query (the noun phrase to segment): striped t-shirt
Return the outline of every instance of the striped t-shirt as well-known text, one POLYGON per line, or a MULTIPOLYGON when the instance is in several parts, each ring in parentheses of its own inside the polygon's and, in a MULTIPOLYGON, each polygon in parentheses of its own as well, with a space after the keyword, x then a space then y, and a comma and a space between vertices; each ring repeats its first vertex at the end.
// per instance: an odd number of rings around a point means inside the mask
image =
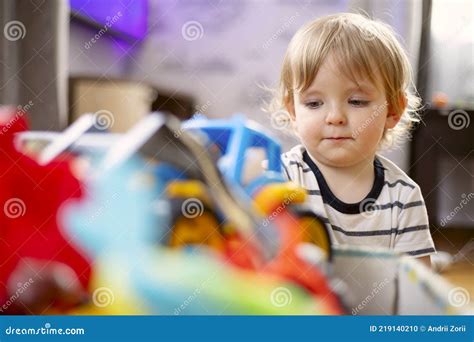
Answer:
POLYGON ((419 186, 391 161, 381 156, 377 155, 374 162, 375 178, 372 188, 367 196, 360 203, 344 203, 333 194, 317 166, 312 160, 303 145, 298 145, 282 155, 282 162, 287 178, 307 190, 309 206, 329 225, 332 240, 334 245, 351 245, 384 247, 415 256, 423 256, 435 253, 434 244, 430 233, 426 208, 419 186))

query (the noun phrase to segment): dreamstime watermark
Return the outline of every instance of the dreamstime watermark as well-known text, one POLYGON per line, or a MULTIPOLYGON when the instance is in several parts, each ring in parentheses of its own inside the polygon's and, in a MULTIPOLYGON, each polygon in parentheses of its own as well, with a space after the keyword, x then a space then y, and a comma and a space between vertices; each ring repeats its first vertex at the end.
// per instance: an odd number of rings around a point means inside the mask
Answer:
POLYGON ((453 255, 449 262, 440 266, 438 266, 439 268, 438 273, 442 273, 445 269, 458 262, 467 261, 465 260, 469 261, 468 255, 469 256, 474 250, 474 238, 471 238, 457 253, 453 255))
POLYGON ((285 111, 281 110, 273 113, 271 115, 270 122, 271 120, 271 125, 274 129, 281 130, 287 129, 290 127, 291 123, 291 118, 289 113, 285 111))
POLYGON ((179 315, 197 298, 201 293, 202 289, 206 286, 207 286, 207 283, 215 278, 216 274, 215 272, 214 275, 205 280, 206 281, 201 282, 200 286, 194 290, 192 294, 187 297, 180 306, 174 309, 174 315, 179 315))
POLYGON ((372 290, 357 306, 352 308, 352 315, 356 315, 368 305, 378 294, 386 285, 390 283, 389 279, 388 278, 384 278, 383 282, 377 283, 377 282, 373 284, 373 286, 372 290))
POLYGON ((200 105, 196 105, 195 108, 196 112, 200 113, 204 113, 208 110, 212 103, 210 100, 207 100, 204 104, 200 105))
POLYGON ((189 219, 195 218, 202 215, 204 211, 204 207, 203 202, 196 198, 188 198, 182 203, 181 210, 182 214, 187 218, 191 218, 189 219))
POLYGON ((28 112, 34 105, 33 101, 30 100, 27 104, 23 106, 21 105, 17 106, 15 115, 6 123, 5 123, 0 131, 0 135, 7 133, 7 132, 15 123, 16 122, 28 112))
POLYGON ((291 292, 288 288, 284 287, 278 287, 273 290, 270 295, 270 300, 272 305, 279 308, 284 307, 292 303, 292 294, 291 292))
POLYGON ((101 287, 94 290, 92 297, 92 300, 95 306, 102 308, 106 307, 114 303, 115 299, 113 291, 109 288, 105 287, 101 287))
POLYGON ((374 108, 374 110, 370 117, 365 120, 362 124, 361 126, 357 127, 356 131, 352 133, 352 138, 354 139, 358 137, 371 123, 381 114, 384 114, 385 110, 388 106, 388 102, 386 101, 381 105, 374 105, 373 110, 374 108))
POLYGON ((460 202, 446 217, 442 218, 441 222, 440 223, 442 227, 443 227, 456 216, 456 214, 462 210, 470 201, 474 196, 474 192, 473 194, 472 192, 467 195, 464 193, 461 195, 462 199, 460 202))
POLYGON ((100 110, 94 113, 94 127, 99 130, 103 131, 108 129, 112 127, 114 125, 115 121, 113 113, 107 110, 100 110))
POLYGON ((85 335, 85 329, 81 328, 53 328, 50 323, 44 323, 44 327, 36 328, 17 328, 10 326, 5 329, 5 334, 8 335, 85 335))
POLYGON ((92 45, 96 43, 116 22, 122 17, 122 15, 121 11, 118 11, 117 14, 112 17, 108 16, 106 18, 106 22, 104 26, 87 42, 84 45, 85 49, 90 49, 92 45))
POLYGON ((97 218, 102 216, 103 215, 105 210, 107 210, 110 206, 112 201, 116 199, 118 197, 118 193, 114 193, 109 198, 105 200, 104 204, 96 208, 92 214, 87 215, 87 220, 88 224, 92 224, 97 218))
MULTIPOLYGON (((176 138, 180 138, 184 132, 185 130, 182 128, 177 129, 173 130, 173 136, 176 138)), ((203 116, 199 113, 203 113, 202 112, 198 110, 198 112, 194 114, 193 115, 189 120, 193 120, 197 118, 201 117, 203 116)), ((209 101, 205 102, 208 103, 209 101)), ((203 107, 205 106, 204 104, 203 107)), ((197 106, 196 108, 198 108, 197 106)))
POLYGON ((359 210, 362 216, 366 218, 371 218, 379 214, 380 212, 377 208, 376 200, 372 198, 365 198, 359 205, 359 210))
POLYGON ((371 41, 377 38, 377 30, 375 26, 369 20, 368 22, 364 21, 363 21, 359 27, 359 29, 363 39, 367 41, 371 41))
POLYGON ((453 256, 452 263, 454 263, 464 259, 467 259, 467 255, 474 251, 474 238, 473 238, 467 243, 453 256))
POLYGON ((461 287, 455 287, 450 290, 448 294, 448 298, 449 304, 455 307, 462 307, 464 306, 470 302, 470 295, 468 291, 465 288, 461 287))
POLYGON ((24 201, 22 199, 18 198, 9 198, 4 204, 4 213, 8 218, 15 219, 24 216, 26 213, 26 205, 24 201))
POLYGON ((188 41, 194 41, 202 38, 204 34, 204 29, 202 25, 202 24, 197 21, 187 21, 187 22, 183 24, 181 32, 184 39, 188 41))
POLYGON ((287 19, 276 31, 273 35, 262 44, 262 49, 266 49, 276 40, 281 36, 300 15, 297 11, 296 13, 287 19))
POLYGON ((460 109, 458 109, 449 113, 448 118, 448 124, 451 129, 456 130, 460 130, 469 127, 470 123, 470 118, 469 114, 465 111, 460 109))
POLYGON ((288 205, 290 205, 298 194, 296 191, 295 191, 290 194, 291 195, 286 195, 284 199, 280 205, 275 209, 273 210, 271 214, 266 217, 262 223, 263 226, 266 227, 270 224, 270 222, 274 220, 288 205))
POLYGON ((21 21, 13 20, 5 24, 4 29, 4 37, 8 40, 14 42, 12 41, 17 41, 24 38, 26 35, 26 30, 25 26, 21 21))
POLYGON ((8 309, 20 296, 23 293, 34 283, 34 281, 31 277, 27 282, 23 283, 19 282, 17 285, 18 288, 13 295, 10 296, 0 308, 0 313, 2 313, 8 309))

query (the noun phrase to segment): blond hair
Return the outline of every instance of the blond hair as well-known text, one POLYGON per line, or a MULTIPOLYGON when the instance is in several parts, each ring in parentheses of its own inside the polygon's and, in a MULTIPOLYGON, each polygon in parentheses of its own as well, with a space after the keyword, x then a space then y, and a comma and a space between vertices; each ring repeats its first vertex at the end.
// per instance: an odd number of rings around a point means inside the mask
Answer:
POLYGON ((287 49, 282 67, 280 80, 278 88, 273 91, 274 95, 272 100, 267 106, 266 111, 272 113, 287 111, 292 115, 290 108, 294 108, 294 92, 303 92, 310 86, 324 61, 329 54, 334 57, 342 73, 358 84, 357 79, 366 78, 377 86, 382 86, 385 91, 388 109, 398 114, 402 113, 399 123, 393 128, 385 131, 379 148, 386 148, 395 146, 409 136, 410 130, 414 122, 418 122, 419 118, 416 112, 420 105, 420 98, 416 95, 412 77, 412 70, 406 53, 396 38, 392 29, 384 23, 372 20, 359 14, 347 13, 341 13, 324 17, 313 21, 296 32, 287 49), (376 80, 381 79, 382 84, 376 80), (378 72, 380 77, 376 78, 378 72))

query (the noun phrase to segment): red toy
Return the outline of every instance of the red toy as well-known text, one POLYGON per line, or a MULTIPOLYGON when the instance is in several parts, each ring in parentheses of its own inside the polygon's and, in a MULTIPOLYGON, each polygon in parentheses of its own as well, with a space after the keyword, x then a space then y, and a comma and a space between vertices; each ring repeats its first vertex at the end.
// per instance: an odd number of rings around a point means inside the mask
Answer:
POLYGON ((0 107, 0 313, 17 314, 25 313, 40 314, 45 310, 73 304, 81 300, 88 286, 91 271, 90 264, 73 244, 63 234, 56 220, 57 213, 62 203, 71 198, 78 198, 82 196, 81 184, 72 174, 67 161, 55 161, 45 166, 41 166, 35 161, 16 149, 14 143, 14 135, 29 128, 24 113, 12 107, 0 107))

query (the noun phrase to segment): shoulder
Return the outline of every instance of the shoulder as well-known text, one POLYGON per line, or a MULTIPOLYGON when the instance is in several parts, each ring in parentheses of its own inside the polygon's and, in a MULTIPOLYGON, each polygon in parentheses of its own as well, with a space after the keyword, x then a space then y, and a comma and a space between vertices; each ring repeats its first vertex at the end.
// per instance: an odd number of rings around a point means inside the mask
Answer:
POLYGON ((420 189, 417 183, 412 179, 401 169, 397 165, 387 158, 377 154, 376 157, 380 163, 384 170, 384 185, 390 189, 394 191, 398 191, 403 192, 406 196, 414 192, 419 192, 420 189))
POLYGON ((281 158, 283 163, 287 166, 291 164, 291 165, 295 165, 298 163, 302 164, 303 163, 304 163, 303 159, 303 155, 306 149, 303 145, 300 144, 295 146, 288 151, 284 153, 282 153, 281 158))
POLYGON ((287 152, 281 155, 281 160, 283 167, 288 179, 293 181, 300 185, 304 183, 306 178, 310 177, 310 172, 311 170, 304 160, 303 155, 306 150, 303 145, 296 145, 287 152))

